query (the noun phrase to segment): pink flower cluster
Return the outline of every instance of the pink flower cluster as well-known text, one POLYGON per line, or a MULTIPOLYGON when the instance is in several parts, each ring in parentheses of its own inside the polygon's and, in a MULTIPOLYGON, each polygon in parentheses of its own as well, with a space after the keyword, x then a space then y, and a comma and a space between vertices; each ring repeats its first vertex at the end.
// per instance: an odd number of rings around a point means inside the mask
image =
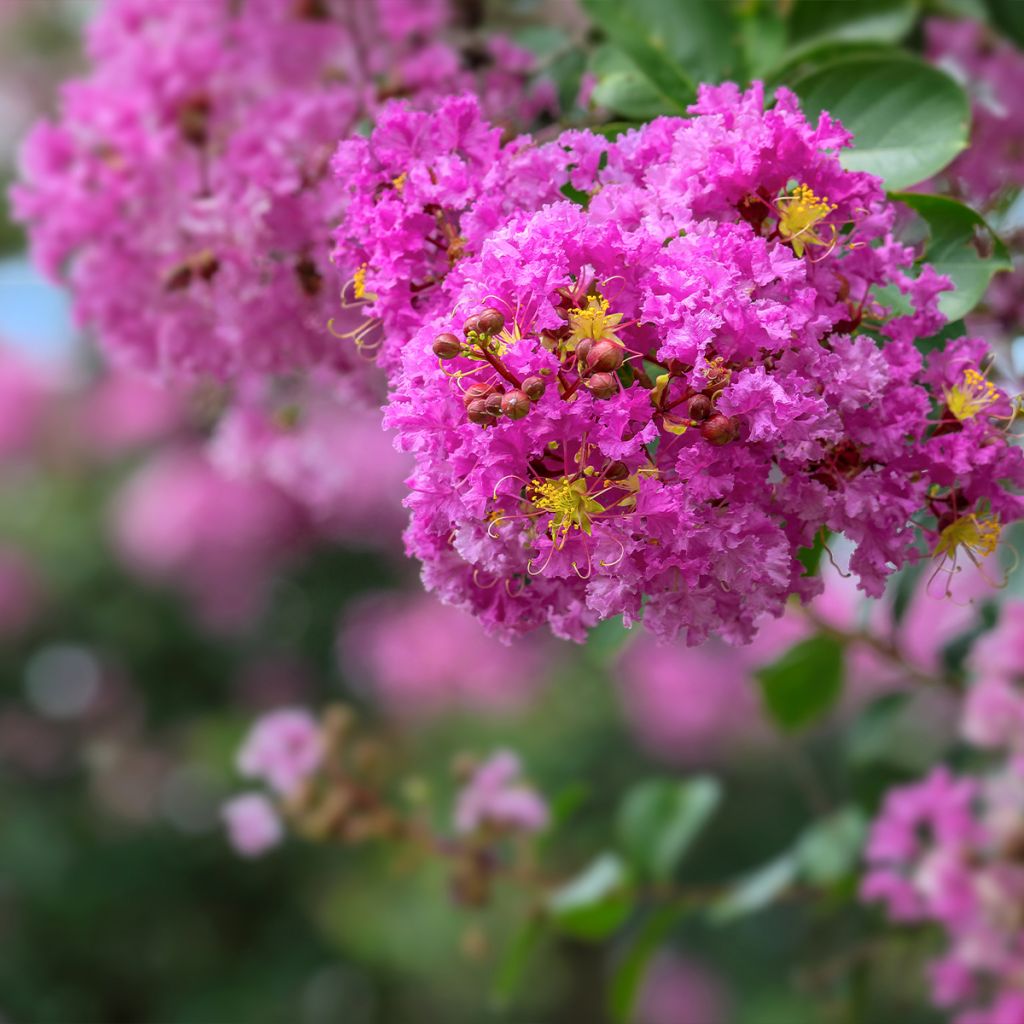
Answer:
POLYGON ((704 87, 689 119, 663 118, 613 140, 574 130, 543 146, 525 137, 503 146, 471 97, 447 101, 431 116, 398 104, 384 111, 372 136, 343 143, 333 163, 346 195, 334 259, 354 275, 352 296, 365 304, 361 343, 380 349, 392 388, 387 420, 414 459, 406 548, 422 562, 425 584, 505 637, 548 623, 557 634, 579 640, 598 620, 620 615, 665 638, 750 640, 761 617, 779 615, 789 594, 811 597, 821 584, 805 575, 797 554, 825 529, 853 541, 852 567, 865 591, 877 596, 893 569, 920 556, 919 527, 953 573, 958 559, 986 554, 1022 506, 1006 486, 1024 483, 1024 462, 1005 437, 1011 402, 983 374, 984 344, 962 339, 925 363, 913 343, 942 326, 935 299, 950 284, 927 267, 913 276, 914 251, 893 237, 897 211, 874 177, 842 170, 837 154, 851 136, 825 114, 812 126, 785 89, 766 112, 762 88, 704 87), (875 297, 882 288, 904 293, 912 312, 894 313, 875 297))
POLYGON ((14 191, 16 213, 29 228, 35 256, 47 273, 70 280, 80 320, 94 329, 106 350, 125 364, 171 375, 206 374, 230 376, 317 366, 349 369, 358 363, 351 349, 328 333, 327 323, 335 314, 339 284, 328 258, 330 229, 340 209, 328 168, 332 149, 391 94, 427 103, 453 90, 479 89, 493 107, 515 117, 539 101, 523 90, 531 59, 506 41, 493 43, 479 75, 464 70, 461 54, 437 37, 449 18, 446 0, 245 0, 202 0, 106 0, 87 37, 92 72, 63 88, 60 120, 39 124, 23 149, 21 183, 14 191))
POLYGON ((972 743, 1001 752, 1005 761, 985 777, 954 776, 946 767, 938 767, 924 781, 891 791, 871 832, 867 853, 870 869, 862 885, 862 898, 884 903, 891 919, 900 923, 935 922, 948 936, 949 950, 930 969, 933 1000, 942 1007, 959 1007, 956 1024, 1015 1024, 1024 1019, 1024 812, 1024 698, 1021 651, 1024 646, 1024 605, 1017 602, 1007 605, 998 627, 984 638, 972 654, 972 669, 981 676, 968 692, 963 723, 964 736, 972 743))
POLYGON ((409 596, 381 596, 364 601, 346 613, 338 642, 339 662, 354 685, 367 687, 375 701, 394 717, 414 720, 458 708, 491 712, 507 712, 521 706, 553 673, 550 647, 525 640, 507 646, 490 637, 472 616, 443 604, 423 593, 409 596))
POLYGON ((549 813, 546 803, 538 793, 521 779, 521 765, 518 757, 510 751, 499 751, 476 768, 471 777, 458 795, 455 810, 455 823, 457 831, 464 834, 486 829, 502 832, 531 833, 541 831, 548 825, 549 813))
POLYGON ((943 173, 957 193, 973 204, 986 206, 994 203, 1009 190, 1015 191, 1024 186, 1024 112, 1019 101, 1024 91, 1024 54, 1004 36, 998 35, 979 21, 935 19, 926 22, 927 53, 930 60, 948 70, 966 86, 972 98, 971 145, 943 173))

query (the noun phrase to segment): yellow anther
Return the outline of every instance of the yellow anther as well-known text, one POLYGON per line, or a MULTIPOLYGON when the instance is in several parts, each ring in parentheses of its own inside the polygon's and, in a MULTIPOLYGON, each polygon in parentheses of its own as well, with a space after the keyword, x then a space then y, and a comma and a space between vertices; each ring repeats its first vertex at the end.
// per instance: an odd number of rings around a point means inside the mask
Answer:
POLYGON ((536 510, 552 514, 549 530, 553 539, 564 538, 572 529, 577 529, 589 535, 592 529, 592 519, 604 511, 604 507, 587 493, 587 481, 581 478, 573 479, 563 477, 553 480, 542 480, 531 483, 528 489, 528 498, 536 510))
POLYGON ((776 202, 779 213, 778 229, 781 236, 790 242, 796 255, 802 257, 807 246, 830 246, 835 242, 836 228, 832 227, 829 237, 822 237, 816 226, 826 217, 837 208, 824 197, 819 197, 804 183, 796 187, 791 195, 780 197, 776 202))
POLYGON ((1000 400, 1000 391, 979 372, 971 367, 963 371, 962 380, 951 388, 945 389, 945 396, 948 409, 957 420, 963 421, 973 418, 1000 400))
POLYGON ((934 552, 934 556, 955 560, 959 551, 963 550, 974 560, 987 557, 996 551, 1001 534, 1001 527, 998 516, 990 513, 976 514, 972 513, 961 517, 948 526, 940 533, 934 552))
POLYGON ((624 317, 622 313, 610 314, 608 300, 600 296, 589 296, 586 308, 574 308, 569 311, 569 323, 572 333, 568 341, 568 351, 574 351, 576 346, 585 339, 593 341, 609 340, 621 344, 616 332, 619 328, 624 317))

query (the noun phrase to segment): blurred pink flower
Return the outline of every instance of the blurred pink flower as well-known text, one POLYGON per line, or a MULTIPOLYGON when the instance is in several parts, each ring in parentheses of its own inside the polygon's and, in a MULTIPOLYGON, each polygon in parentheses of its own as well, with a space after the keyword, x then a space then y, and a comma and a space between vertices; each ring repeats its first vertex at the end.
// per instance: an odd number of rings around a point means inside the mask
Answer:
POLYGON ((244 776, 262 780, 281 796, 290 796, 317 768, 323 755, 323 743, 318 723, 311 713, 302 708, 283 708, 266 714, 254 724, 238 754, 237 764, 239 772, 244 776))
POLYGON ((356 685, 365 684, 390 715, 409 718, 438 714, 457 706, 490 711, 507 711, 522 705, 550 673, 555 643, 537 639, 505 645, 489 635, 473 616, 441 603, 431 595, 419 593, 410 595, 384 595, 364 601, 346 614, 339 636, 338 650, 341 664, 356 685))
POLYGON ((658 956, 651 964, 641 990, 634 1019, 636 1024, 726 1024, 731 1016, 729 996, 721 982, 711 971, 687 957, 674 953, 665 952, 658 956))
POLYGON ((55 391, 54 383, 39 369, 33 366, 10 349, 0 343, 0 461, 26 456, 37 442, 51 398, 55 391))
POLYGON ((282 841, 284 834, 283 825, 271 801, 260 793, 249 793, 232 798, 222 806, 222 816, 227 827, 229 840, 237 853, 246 858, 256 857, 276 846, 282 841))
POLYGON ((548 807, 542 797, 521 779, 521 765, 518 757, 510 751, 499 751, 478 767, 458 796, 455 809, 455 826, 460 833, 468 833, 487 827, 513 832, 531 833, 543 830, 549 821, 548 807))
POLYGON ((110 372, 91 387, 83 396, 77 419, 78 438, 93 454, 113 457, 164 440, 182 425, 184 402, 181 395, 139 376, 123 372, 110 372))
POLYGON ((219 474, 200 451, 182 446, 161 452, 135 474, 116 497, 112 525, 116 544, 124 563, 144 577, 179 587, 195 602, 200 617, 211 628, 230 629, 248 625, 261 610, 273 576, 299 548, 305 533, 304 517, 288 498, 267 483, 230 480, 219 474))

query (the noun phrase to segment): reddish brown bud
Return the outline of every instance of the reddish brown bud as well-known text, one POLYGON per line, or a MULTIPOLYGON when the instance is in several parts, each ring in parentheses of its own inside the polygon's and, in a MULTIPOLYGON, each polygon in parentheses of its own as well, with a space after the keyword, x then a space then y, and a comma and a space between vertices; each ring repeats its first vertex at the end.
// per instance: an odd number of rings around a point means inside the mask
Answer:
POLYGON ((467 404, 467 416, 470 421, 476 424, 485 426, 495 422, 495 416, 487 409, 487 401, 483 399, 478 399, 467 404))
POLYGON ((467 387, 464 393, 463 400, 467 408, 475 401, 486 399, 493 390, 490 385, 478 383, 474 383, 467 387))
POLYGON ((496 309, 492 307, 488 307, 481 312, 478 317, 478 330, 483 333, 489 335, 494 335, 501 331, 504 326, 505 320, 503 315, 496 309))
POLYGON ((492 416, 496 417, 502 414, 503 408, 503 400, 504 396, 500 393, 496 391, 488 395, 485 401, 485 406, 487 410, 492 416))
POLYGON ((622 365, 624 358, 624 352, 622 346, 612 341, 602 340, 593 344, 585 358, 588 372, 614 372, 622 365))
POLYGON ((178 116, 178 126, 183 138, 190 144, 197 147, 202 147, 207 144, 209 136, 209 121, 211 110, 211 105, 209 100, 206 96, 198 95, 187 101, 180 110, 178 116))
POLYGON ((738 423, 734 418, 717 413, 701 425, 701 434, 709 443, 720 446, 729 443, 738 436, 738 423))
POLYGON ((323 281, 322 276, 313 261, 308 258, 303 258, 296 265, 296 274, 303 292, 310 297, 314 297, 321 293, 323 281))
POLYGON ((432 346, 433 353, 440 359, 446 360, 455 358, 462 352, 462 344, 455 334, 449 332, 438 335, 435 339, 432 346))
POLYGON ((688 405, 688 414, 690 419, 699 422, 706 420, 711 415, 712 409, 712 402, 708 397, 702 394, 698 394, 690 398, 688 405))
POLYGON ((543 379, 537 376, 532 376, 525 379, 522 384, 522 390, 531 401, 535 402, 540 400, 543 396, 546 390, 546 385, 543 379))
POLYGON ((586 362, 594 346, 593 340, 589 338, 585 338, 577 343, 575 351, 577 359, 580 365, 586 365, 586 362))
POLYGON ((504 395, 501 400, 501 412, 512 420, 520 420, 529 414, 531 402, 527 394, 523 390, 515 389, 504 395))
POLYGON ((626 464, 620 461, 614 461, 607 469, 604 475, 607 480, 614 482, 625 480, 629 475, 629 470, 626 464))
POLYGON ((611 398, 618 390, 618 381, 614 374, 604 372, 594 374, 585 382, 586 386, 596 398, 601 399, 611 398))
POLYGON ((463 332, 468 338, 471 334, 475 333, 479 334, 481 332, 480 319, 479 315, 472 315, 466 319, 463 326, 463 332))

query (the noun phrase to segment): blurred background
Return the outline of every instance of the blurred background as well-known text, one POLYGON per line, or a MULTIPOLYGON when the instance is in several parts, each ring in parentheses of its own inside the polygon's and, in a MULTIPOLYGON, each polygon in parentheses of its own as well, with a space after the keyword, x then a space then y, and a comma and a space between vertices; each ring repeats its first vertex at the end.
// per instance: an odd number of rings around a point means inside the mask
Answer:
MULTIPOLYGON (((0 1022, 359 1024, 597 1023, 608 1019, 605 992, 624 950, 565 935, 535 951, 513 1000, 502 982, 523 916, 523 894, 501 887, 485 909, 459 905, 438 865, 404 863, 374 846, 353 850, 292 840, 261 859, 241 859, 226 840, 220 806, 239 786, 235 754, 254 717, 274 708, 348 703, 370 724, 404 784, 448 807, 457 758, 512 747, 566 825, 545 851, 547 869, 567 879, 606 845, 618 803, 638 778, 714 774, 727 797, 687 860, 686 883, 697 888, 771 864, 811 822, 852 804, 872 807, 888 784, 915 777, 954 741, 953 710, 942 696, 908 680, 961 673, 970 641, 996 617, 991 591, 969 604, 925 605, 919 577, 902 575, 887 602, 869 607, 826 565, 828 585, 813 622, 795 612, 747 649, 665 647, 606 623, 584 648, 539 636, 507 648, 488 638, 473 621, 428 597, 401 551, 403 463, 370 415, 323 410, 351 446, 329 460, 299 433, 284 440, 275 469, 242 479, 225 471, 247 440, 222 434, 209 445, 222 400, 213 386, 175 390, 107 368, 74 326, 66 294, 38 276, 0 198, 0 1022), (823 725, 800 737, 782 736, 764 715, 752 674, 820 627, 853 632, 866 622, 898 623, 911 660, 895 667, 870 648, 846 647, 846 692, 823 725), (323 473, 322 494, 300 503, 288 479, 293 472, 323 473)), ((633 1017, 638 1024, 792 1024, 828 1021, 931 1022, 920 965, 935 946, 928 934, 881 934, 874 913, 857 908, 848 853, 837 868, 820 867, 838 915, 794 898, 720 928, 686 917, 665 929, 633 1017), (850 966, 866 946, 882 953, 869 982, 850 966)), ((84 68, 79 34, 97 6, 85 0, 0 0, 0 184, 12 181, 18 142, 33 119, 53 111, 58 82, 84 68)), ((565 52, 549 67, 567 96, 580 86, 584 59, 563 55, 594 41, 571 5, 519 5, 496 17, 548 52, 565 52)), ((987 310, 1008 368, 1019 345, 1010 300, 987 310)), ((844 818, 856 838, 864 822, 844 818)))

